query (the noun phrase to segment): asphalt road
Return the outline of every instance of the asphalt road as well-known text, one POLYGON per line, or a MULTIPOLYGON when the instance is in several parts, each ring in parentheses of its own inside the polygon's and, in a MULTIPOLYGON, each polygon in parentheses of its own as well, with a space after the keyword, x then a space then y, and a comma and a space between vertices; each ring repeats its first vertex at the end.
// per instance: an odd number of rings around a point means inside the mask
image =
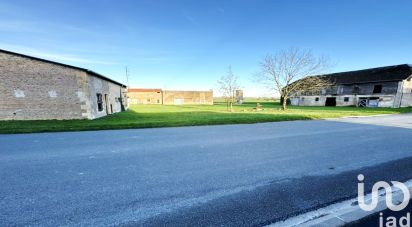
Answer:
POLYGON ((40 225, 44 226, 69 225, 114 225, 191 226, 195 225, 256 226, 267 224, 310 210, 356 196, 357 173, 365 174, 367 186, 377 180, 403 180, 412 179, 412 115, 399 115, 369 118, 269 123, 246 125, 236 125, 82 132, 0 135, 0 226, 19 225, 40 225))

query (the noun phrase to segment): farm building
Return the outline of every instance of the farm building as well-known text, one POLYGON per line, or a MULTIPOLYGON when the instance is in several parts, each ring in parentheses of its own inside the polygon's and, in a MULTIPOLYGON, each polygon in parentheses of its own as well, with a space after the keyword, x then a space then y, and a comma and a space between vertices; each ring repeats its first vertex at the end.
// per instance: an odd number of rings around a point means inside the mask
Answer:
POLYGON ((126 86, 122 84, 90 70, 34 57, 8 51, 0 50, 0 120, 28 120, 67 119, 92 119, 123 111, 127 108, 126 97, 126 86))
POLYGON ((172 90, 150 89, 132 88, 128 90, 128 96, 130 104, 156 104, 173 105, 196 104, 204 104, 213 105, 213 90, 205 91, 182 91, 172 90))
POLYGON ((310 106, 349 106, 372 107, 407 107, 412 106, 412 65, 405 64, 361 70, 329 74, 319 76, 329 81, 332 85, 317 92, 301 92, 291 95, 290 102, 291 105, 310 106))
POLYGON ((160 89, 154 89, 134 88, 129 88, 128 91, 128 97, 130 104, 162 104, 162 90, 160 89))

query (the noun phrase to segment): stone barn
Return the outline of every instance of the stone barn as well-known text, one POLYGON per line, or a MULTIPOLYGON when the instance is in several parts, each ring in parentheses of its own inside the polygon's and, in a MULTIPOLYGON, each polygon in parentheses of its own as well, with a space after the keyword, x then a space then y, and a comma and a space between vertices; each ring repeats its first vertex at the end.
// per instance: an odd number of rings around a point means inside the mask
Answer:
POLYGON ((200 104, 213 105, 213 91, 209 90, 210 91, 188 91, 170 90, 167 90, 163 91, 163 104, 168 105, 183 105, 187 104, 189 105, 200 104))
POLYGON ((308 106, 348 106, 371 107, 407 107, 412 106, 412 65, 404 64, 399 65, 375 68, 346 72, 336 73, 318 76, 329 81, 333 85, 316 92, 307 92, 303 91, 293 94, 289 100, 291 105, 308 106))
POLYGON ((213 105, 213 90, 205 91, 186 91, 172 90, 150 89, 132 88, 128 90, 128 96, 130 104, 153 104, 176 105, 183 105, 185 104, 194 105, 198 104, 213 105))
POLYGON ((162 99, 163 101, 162 94, 162 90, 160 89, 153 89, 135 88, 131 88, 129 89, 128 90, 128 95, 129 103, 132 104, 162 104, 162 99))
POLYGON ((0 50, 0 120, 41 120, 56 119, 60 120, 67 119, 93 119, 122 111, 127 108, 126 97, 127 95, 126 86, 102 75, 84 68, 77 67, 43 59, 12 52, 4 50, 0 50))

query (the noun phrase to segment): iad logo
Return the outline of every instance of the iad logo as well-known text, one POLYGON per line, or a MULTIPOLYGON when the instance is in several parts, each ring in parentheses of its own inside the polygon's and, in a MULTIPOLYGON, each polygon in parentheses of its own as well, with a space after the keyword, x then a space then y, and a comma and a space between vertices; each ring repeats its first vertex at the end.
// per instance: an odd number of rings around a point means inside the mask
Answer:
POLYGON ((407 186, 401 182, 395 181, 391 181, 394 187, 398 188, 402 191, 403 195, 403 201, 399 204, 393 204, 392 189, 390 184, 384 181, 379 181, 374 184, 372 188, 371 199, 370 205, 365 203, 364 186, 364 175, 360 174, 358 176, 359 183, 358 181, 358 203, 360 208, 365 211, 371 211, 376 208, 378 204, 379 194, 378 195, 379 189, 385 189, 386 203, 387 207, 393 211, 399 211, 404 209, 408 205, 410 198, 410 193, 407 186))

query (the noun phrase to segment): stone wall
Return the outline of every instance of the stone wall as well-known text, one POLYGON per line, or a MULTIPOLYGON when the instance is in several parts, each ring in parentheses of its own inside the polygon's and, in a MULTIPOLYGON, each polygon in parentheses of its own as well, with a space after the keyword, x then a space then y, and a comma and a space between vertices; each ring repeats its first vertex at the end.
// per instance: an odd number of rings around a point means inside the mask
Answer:
POLYGON ((303 96, 291 98, 291 105, 308 106, 325 106, 326 100, 329 97, 335 97, 336 99, 336 106, 355 106, 357 102, 357 100, 356 96, 352 95, 338 96, 333 96, 327 95, 329 96, 303 96))
POLYGON ((408 107, 412 106, 412 76, 408 79, 403 81, 402 93, 401 100, 401 107, 408 107))
POLYGON ((379 102, 378 103, 378 107, 396 107, 395 102, 395 95, 343 95, 333 96, 329 95, 325 96, 319 95, 321 96, 304 96, 294 97, 290 98, 291 105, 300 106, 325 106, 327 98, 336 98, 336 106, 357 106, 360 99, 378 98, 379 102))
POLYGON ((162 92, 160 91, 141 91, 133 92, 135 91, 129 91, 128 93, 128 97, 131 105, 132 104, 162 104, 162 92))
POLYGON ((163 104, 168 105, 169 105, 200 104, 213 105, 213 91, 180 91, 167 90, 163 91, 163 104))
POLYGON ((108 104, 113 106, 113 112, 121 112, 121 107, 120 102, 116 101, 121 95, 121 86, 90 74, 83 70, 14 54, 4 52, 0 52, 0 120, 23 120, 74 119, 91 119, 107 115, 105 110, 103 113, 96 113, 97 107, 96 92, 100 92, 108 94, 108 104))
POLYGON ((86 73, 79 70, 48 63, 6 53, 0 52, 0 116, 0 120, 30 120, 53 119, 79 119, 84 118, 85 111, 81 109, 81 105, 86 104, 79 98, 78 93, 82 91, 82 87, 78 83, 78 79, 86 76, 86 73))
POLYGON ((88 111, 88 118, 92 119, 100 117, 105 116, 109 114, 117 113, 122 111, 122 108, 126 108, 127 104, 121 102, 126 100, 123 94, 126 94, 126 89, 119 85, 97 77, 92 75, 88 74, 87 81, 87 97, 88 103, 87 107, 89 107, 88 111), (103 102, 103 110, 101 111, 98 110, 97 94, 102 94, 103 102))
POLYGON ((129 89, 128 96, 130 104, 154 104, 177 105, 191 104, 195 105, 198 104, 202 104, 213 105, 213 91, 183 91, 171 90, 149 89, 129 89))

